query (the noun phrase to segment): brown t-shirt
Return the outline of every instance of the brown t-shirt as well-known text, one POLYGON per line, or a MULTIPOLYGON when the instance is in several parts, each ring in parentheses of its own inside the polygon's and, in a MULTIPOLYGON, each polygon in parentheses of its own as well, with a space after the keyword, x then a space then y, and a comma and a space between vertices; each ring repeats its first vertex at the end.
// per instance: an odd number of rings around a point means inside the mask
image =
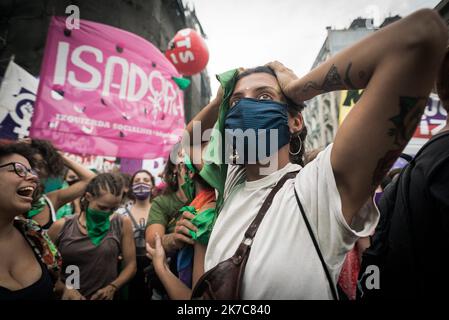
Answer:
MULTIPOLYGON (((94 245, 88 236, 82 233, 77 222, 78 216, 68 217, 55 242, 62 256, 63 263, 62 267, 61 278, 64 283, 66 278, 75 273, 68 271, 67 267, 71 265, 79 267, 80 277, 80 287, 79 292, 87 298, 106 286, 116 279, 118 275, 118 258, 121 252, 122 226, 122 218, 119 214, 114 214, 111 219, 110 230, 98 246, 94 245)), ((74 282, 69 281, 70 285, 74 282)))

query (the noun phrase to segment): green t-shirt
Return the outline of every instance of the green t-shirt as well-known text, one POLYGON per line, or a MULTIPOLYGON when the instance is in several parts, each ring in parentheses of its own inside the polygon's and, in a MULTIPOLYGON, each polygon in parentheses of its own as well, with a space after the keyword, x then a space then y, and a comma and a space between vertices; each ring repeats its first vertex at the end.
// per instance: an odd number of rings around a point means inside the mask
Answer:
POLYGON ((177 221, 181 214, 178 210, 185 205, 176 195, 176 193, 169 193, 171 194, 161 195, 154 199, 151 206, 147 225, 156 224, 160 224, 166 226, 166 234, 173 232, 177 221))

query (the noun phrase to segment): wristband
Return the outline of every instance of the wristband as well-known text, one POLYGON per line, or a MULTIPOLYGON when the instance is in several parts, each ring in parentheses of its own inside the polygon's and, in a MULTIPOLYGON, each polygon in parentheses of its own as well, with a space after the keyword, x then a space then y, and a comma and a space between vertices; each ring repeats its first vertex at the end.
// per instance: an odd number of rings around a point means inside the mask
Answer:
POLYGON ((111 283, 108 285, 111 286, 114 288, 116 289, 114 290, 118 290, 118 288, 115 284, 111 283))

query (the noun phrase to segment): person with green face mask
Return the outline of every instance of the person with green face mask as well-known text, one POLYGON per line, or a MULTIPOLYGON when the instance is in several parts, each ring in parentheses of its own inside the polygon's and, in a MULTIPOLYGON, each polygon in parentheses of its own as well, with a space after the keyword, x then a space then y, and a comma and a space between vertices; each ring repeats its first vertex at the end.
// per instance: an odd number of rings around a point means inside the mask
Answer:
MULTIPOLYGON (((157 233, 155 237, 155 248, 147 243, 147 256, 152 259, 155 271, 157 275, 163 284, 171 300, 172 299, 189 299, 192 288, 198 280, 200 276, 204 271, 203 263, 204 256, 215 217, 216 195, 214 188, 212 188, 210 177, 205 172, 203 165, 199 163, 194 164, 187 154, 183 155, 182 162, 185 166, 184 183, 181 188, 189 199, 193 200, 178 210, 182 217, 177 221, 174 232, 194 240, 194 245, 185 245, 178 251, 176 273, 167 263, 161 237, 157 233)), ((204 144, 202 148, 207 147, 204 144)))
MULTIPOLYGON (((123 178, 114 174, 106 173, 96 176, 89 184, 81 200, 81 214, 69 217, 64 217, 53 224, 48 233, 51 238, 57 246, 63 258, 63 270, 66 270, 67 266, 73 265, 79 267, 79 287, 67 290, 62 298, 70 300, 112 300, 117 290, 127 283, 134 277, 136 270, 136 254, 131 221, 128 217, 114 213, 122 201, 124 189, 123 178), (117 266, 119 256, 123 256, 123 267, 119 275, 117 266)), ((59 286, 63 286, 70 274, 62 272, 59 286)))
POLYGON ((192 170, 188 168, 185 163, 183 151, 179 151, 179 145, 175 145, 172 154, 169 158, 163 174, 167 187, 163 194, 155 198, 149 213, 146 234, 146 239, 152 246, 154 243, 154 237, 157 232, 163 239, 164 247, 167 252, 173 252, 183 247, 185 243, 189 244, 193 244, 192 240, 179 234, 174 233, 176 223, 180 217, 179 209, 184 206, 189 204, 195 196, 195 186, 192 179, 194 174, 192 170), (174 163, 170 160, 179 157, 178 164, 174 163))
MULTIPOLYGON (((194 174, 186 165, 183 151, 180 147, 180 143, 174 146, 163 173, 163 178, 167 186, 161 195, 157 197, 153 200, 147 222, 146 237, 146 241, 154 246, 154 238, 157 233, 162 237, 165 250, 173 263, 170 267, 175 273, 176 267, 176 255, 178 250, 182 248, 187 244, 195 244, 191 236, 175 232, 176 223, 181 217, 183 213, 178 210, 191 202, 195 196, 195 187, 192 179, 194 174)), ((153 288, 153 299, 163 299, 167 298, 165 290, 155 274, 151 285, 153 288)))

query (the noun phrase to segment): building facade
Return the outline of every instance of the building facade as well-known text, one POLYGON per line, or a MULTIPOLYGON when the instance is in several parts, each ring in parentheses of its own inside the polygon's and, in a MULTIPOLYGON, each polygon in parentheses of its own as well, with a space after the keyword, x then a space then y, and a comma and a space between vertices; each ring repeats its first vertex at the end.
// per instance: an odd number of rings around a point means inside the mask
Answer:
MULTIPOLYGON (((317 96, 307 102, 307 107, 303 113, 308 131, 308 136, 306 142, 306 146, 307 150, 324 148, 334 140, 339 124, 339 109, 341 97, 341 92, 335 91, 317 96)), ((378 29, 373 27, 373 19, 356 18, 348 29, 336 30, 327 27, 327 36, 325 41, 313 64, 312 69, 318 66, 332 56, 378 29)))

